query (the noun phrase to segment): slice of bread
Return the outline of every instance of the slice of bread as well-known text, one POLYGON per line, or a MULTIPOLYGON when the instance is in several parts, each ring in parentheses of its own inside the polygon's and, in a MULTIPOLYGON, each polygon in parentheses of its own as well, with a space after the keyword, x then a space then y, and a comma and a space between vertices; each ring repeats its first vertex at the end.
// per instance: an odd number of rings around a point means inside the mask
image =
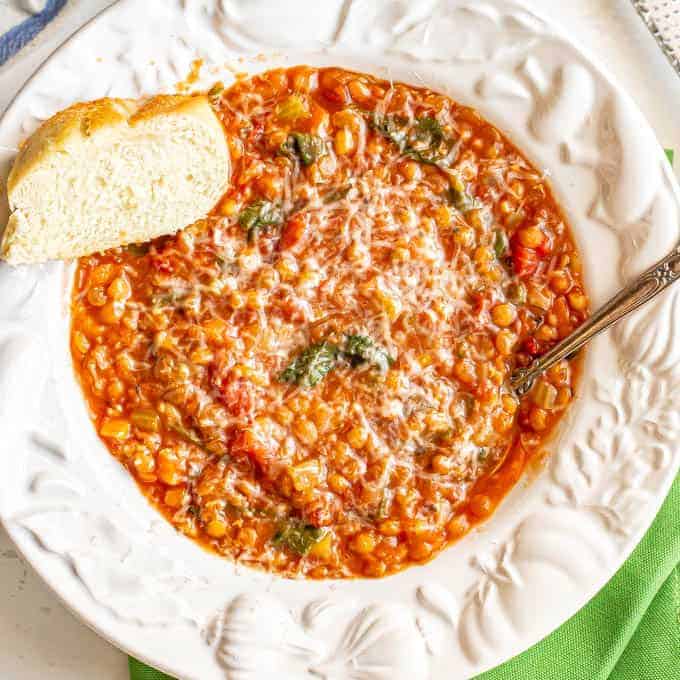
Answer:
POLYGON ((15 161, 7 182, 8 199, 11 214, 0 245, 0 256, 13 264, 41 262, 52 259, 68 259, 172 233, 206 216, 228 188, 230 163, 225 131, 205 96, 164 95, 139 103, 133 100, 105 99, 74 105, 50 118, 26 141, 15 161))

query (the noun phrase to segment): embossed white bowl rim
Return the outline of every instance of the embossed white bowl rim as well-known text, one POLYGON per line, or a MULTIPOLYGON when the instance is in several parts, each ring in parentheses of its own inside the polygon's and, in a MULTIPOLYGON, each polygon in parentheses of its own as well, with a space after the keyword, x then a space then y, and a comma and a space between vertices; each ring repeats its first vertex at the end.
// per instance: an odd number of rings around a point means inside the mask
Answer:
MULTIPOLYGON (((65 603, 100 634, 133 655, 181 678, 254 680, 311 678, 405 680, 466 678, 498 664, 544 637, 586 603, 616 571, 650 524, 677 472, 680 415, 673 403, 680 385, 679 290, 674 290, 597 341, 588 350, 580 393, 544 467, 512 492, 491 521, 428 564, 386 579, 339 582, 288 581, 239 567, 206 553, 178 534, 147 505, 128 476, 97 439, 73 377, 68 350, 67 298, 73 266, 55 263, 48 266, 0 270, 0 417, 4 466, 0 481, 0 518, 24 556, 65 603)), ((170 91, 185 76, 193 59, 204 59, 204 81, 231 80, 232 73, 300 63, 337 64, 432 87, 475 107, 508 133, 539 167, 549 168, 553 186, 567 212, 582 252, 589 290, 595 303, 601 302, 626 280, 665 253, 678 239, 679 190, 652 131, 630 98, 558 29, 516 3, 502 0, 343 0, 280 2, 273 0, 123 0, 97 17, 46 62, 13 102, 0 124, 0 146, 12 148, 50 114, 76 100, 170 91)), ((0 156, 5 177, 12 156, 0 156)))

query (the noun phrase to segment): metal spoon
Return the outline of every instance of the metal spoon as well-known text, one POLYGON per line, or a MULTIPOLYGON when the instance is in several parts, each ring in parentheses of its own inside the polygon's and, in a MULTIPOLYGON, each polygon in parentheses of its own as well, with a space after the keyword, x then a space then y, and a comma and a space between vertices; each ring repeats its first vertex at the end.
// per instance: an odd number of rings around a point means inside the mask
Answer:
POLYGON ((522 396, 530 390, 534 382, 542 373, 561 360, 575 353, 598 334, 612 326, 625 316, 647 303, 680 278, 680 244, 663 259, 640 275, 600 308, 581 325, 544 355, 538 358, 527 367, 518 369, 511 375, 510 384, 517 394, 522 396))

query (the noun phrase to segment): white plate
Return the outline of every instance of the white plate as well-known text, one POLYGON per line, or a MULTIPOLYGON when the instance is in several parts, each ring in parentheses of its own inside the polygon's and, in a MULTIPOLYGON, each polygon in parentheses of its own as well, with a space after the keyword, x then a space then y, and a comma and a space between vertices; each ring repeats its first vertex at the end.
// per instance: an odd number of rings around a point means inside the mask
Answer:
MULTIPOLYGON (((580 393, 543 469, 514 489, 492 520, 428 564, 385 579, 336 582, 289 581, 238 567, 206 552, 178 534, 145 502, 131 479, 97 439, 74 379, 68 349, 68 290, 73 266, 0 268, 0 518, 22 553, 50 586, 89 625, 124 650, 176 676, 201 680, 312 680, 412 680, 465 678, 498 664, 542 638, 579 609, 615 572, 653 519, 677 471, 680 416, 674 403, 680 393, 680 290, 675 290, 594 343, 588 352, 580 393)), ((300 63, 337 64, 432 87, 476 108, 505 131, 542 167, 549 169, 558 196, 569 214, 583 257, 590 294, 597 305, 633 275, 665 253, 678 240, 679 191, 653 133, 631 100, 557 29, 511 1, 496 0, 301 0, 284 3, 274 0, 123 0, 102 14, 49 59, 19 95, 0 124, 0 146, 12 148, 42 120, 73 101, 105 96, 134 96, 173 89, 197 56, 203 58, 206 81, 230 80, 232 73, 300 63)), ((2 166, 5 175, 12 155, 5 153, 2 166)))

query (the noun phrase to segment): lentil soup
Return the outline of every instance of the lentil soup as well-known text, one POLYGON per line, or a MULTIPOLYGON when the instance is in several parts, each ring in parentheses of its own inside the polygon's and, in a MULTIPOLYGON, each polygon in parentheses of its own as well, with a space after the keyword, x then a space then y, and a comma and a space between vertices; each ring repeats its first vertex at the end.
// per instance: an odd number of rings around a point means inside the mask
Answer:
POLYGON ((551 369, 528 396, 519 399, 508 386, 509 374, 568 334, 588 313, 579 257, 564 218, 545 179, 502 133, 472 110, 434 92, 339 69, 302 67, 270 71, 209 92, 228 136, 233 167, 231 188, 211 215, 173 236, 80 259, 73 288, 71 346, 75 367, 99 435, 153 503, 179 531, 232 560, 285 575, 318 578, 364 576, 379 577, 428 560, 491 513, 537 453, 573 398, 576 370, 566 361, 551 369))

